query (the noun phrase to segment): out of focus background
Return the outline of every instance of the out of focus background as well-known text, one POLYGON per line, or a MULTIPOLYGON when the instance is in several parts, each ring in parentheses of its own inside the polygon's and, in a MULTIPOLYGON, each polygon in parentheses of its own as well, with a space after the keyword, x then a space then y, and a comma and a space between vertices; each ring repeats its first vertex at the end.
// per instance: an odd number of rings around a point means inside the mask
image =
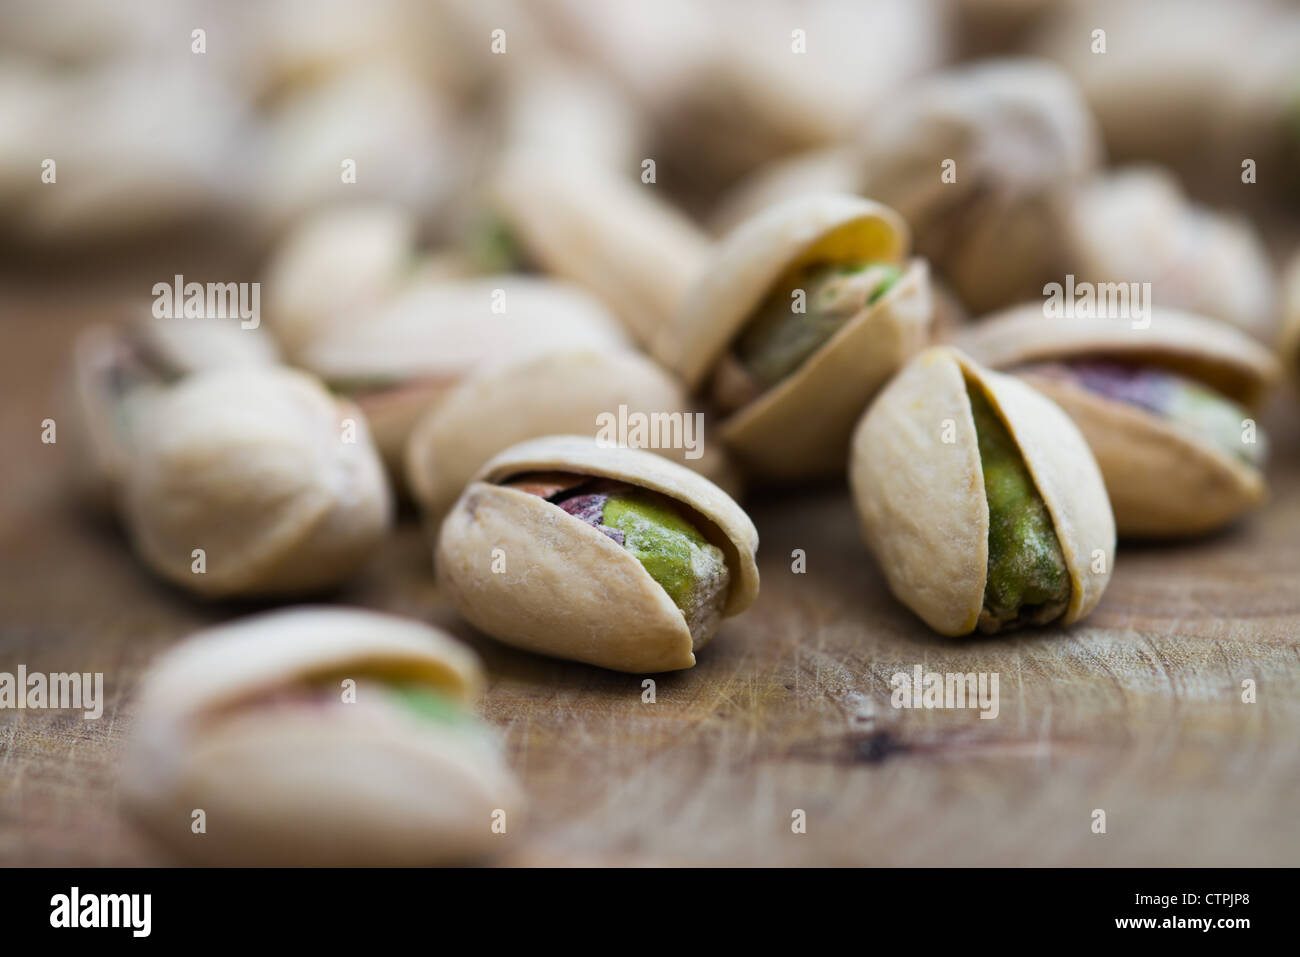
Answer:
MULTIPOLYGON (((156 581, 135 562, 113 522, 69 508, 39 432, 79 329, 147 314, 155 282, 261 282, 261 329, 269 349, 338 388, 445 372, 440 286, 505 273, 557 279, 591 297, 649 354, 721 235, 775 201, 813 191, 859 192, 899 209, 935 273, 940 335, 1025 299, 1059 277, 1153 283, 1157 303, 1206 314, 1280 349, 1300 292, 1300 5, 1264 0, 517 0, 268 0, 264 2, 5 0, 0 5, 0 527, 0 671, 14 663, 106 672, 110 698, 99 724, 49 714, 2 717, 0 733, 0 861, 35 864, 153 863, 155 857, 114 815, 115 762, 136 677, 151 656, 194 628, 261 605, 200 603, 156 581), (395 248, 410 268, 398 282, 370 265, 395 248), (958 172, 953 188, 936 188, 946 159, 958 172)), ((765 589, 759 605, 694 670, 662 679, 659 710, 647 715, 631 678, 518 653, 472 634, 435 595, 424 533, 407 509, 398 536, 341 600, 433 619, 476 645, 492 677, 484 712, 500 729, 537 810, 524 863, 1294 864, 1300 851, 1293 796, 1300 787, 1296 635, 1300 629, 1300 477, 1294 392, 1270 406, 1273 500, 1267 518, 1186 548, 1133 548, 1093 619, 1067 636, 1027 634, 988 648, 934 638, 892 601, 862 548, 842 489, 753 497, 765 589), (894 671, 918 662, 941 669, 1003 672, 1003 721, 929 711, 893 728, 879 693, 894 671), (1124 837, 1094 837, 1087 814, 1107 806, 1124 837), (1260 677, 1260 705, 1234 706, 1241 674, 1260 677), (789 554, 811 540, 812 573, 789 576, 789 554), (802 838, 788 829, 796 806, 817 822, 802 838)), ((399 489, 407 416, 374 427, 399 489)))

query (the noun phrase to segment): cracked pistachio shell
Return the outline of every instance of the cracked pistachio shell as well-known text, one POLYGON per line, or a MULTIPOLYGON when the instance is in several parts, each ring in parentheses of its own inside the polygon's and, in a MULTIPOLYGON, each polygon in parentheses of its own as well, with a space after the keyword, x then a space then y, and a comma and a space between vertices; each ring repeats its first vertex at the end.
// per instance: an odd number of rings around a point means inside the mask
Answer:
MULTIPOLYGON (((1160 537, 1198 534, 1222 526, 1264 501, 1268 489, 1262 472, 1191 431, 1132 404, 1027 370, 1022 377, 1050 397, 1070 415, 1089 443, 1104 476, 1121 536, 1160 537)), ((1228 323, 1174 310, 1152 308, 1149 328, 1135 329, 1129 321, 1109 319, 1050 319, 1043 316, 1041 303, 1011 309, 971 327, 959 341, 972 357, 992 367, 1009 371, 1036 362, 1107 358, 1168 371, 1200 382, 1246 408, 1256 407, 1278 375, 1277 363, 1268 350, 1228 323)))
POLYGON ((1189 201, 1175 177, 1158 167, 1137 166, 1096 177, 1076 191, 1071 201, 1065 227, 1072 254, 1073 271, 1082 282, 1151 282, 1153 298, 1164 305, 1228 321, 1263 340, 1275 337, 1276 289, 1268 255, 1260 236, 1247 220, 1219 213, 1189 201))
POLYGON ((387 533, 392 521, 392 499, 363 415, 353 404, 335 398, 309 375, 282 367, 215 370, 191 376, 152 397, 139 411, 140 421, 124 481, 124 518, 140 556, 154 571, 186 589, 207 596, 271 595, 303 592, 335 586, 355 572, 387 533), (206 571, 195 572, 193 549, 203 549, 206 571))
POLYGON ((1009 58, 956 67, 931 76, 896 99, 869 124, 863 142, 863 193, 891 206, 912 226, 917 254, 930 260, 970 310, 977 314, 1035 295, 1060 268, 1066 251, 1060 226, 1071 186, 1087 177, 1098 164, 1101 150, 1096 127, 1081 96, 1068 76, 1049 62, 1009 58), (941 177, 949 160, 955 181, 941 177))
POLYGON ((508 644, 534 652, 633 673, 651 673, 688 668, 695 664, 695 651, 709 639, 694 644, 682 611, 632 554, 599 531, 534 494, 498 484, 522 473, 557 471, 614 479, 658 493, 682 505, 696 529, 723 552, 731 577, 723 616, 744 612, 758 594, 759 580, 755 557, 759 535, 747 515, 725 492, 700 475, 649 451, 601 447, 589 436, 551 436, 518 444, 493 458, 464 492, 441 527, 435 559, 439 587, 478 629, 508 644), (504 573, 493 572, 494 549, 504 562, 504 573))
POLYGON ((852 427, 871 396, 924 341, 931 316, 927 266, 920 260, 906 261, 908 227, 894 211, 873 201, 845 195, 825 194, 797 198, 769 209, 738 227, 719 244, 716 254, 693 289, 661 349, 690 387, 701 385, 770 294, 806 264, 873 260, 899 263, 904 275, 874 304, 857 315, 788 376, 721 421, 718 434, 741 463, 760 478, 782 481, 825 475, 843 467, 852 427))
POLYGON ((119 325, 94 325, 77 334, 59 388, 57 421, 72 452, 69 473, 75 493, 86 502, 103 510, 116 505, 130 456, 133 410, 145 396, 181 376, 207 369, 268 367, 276 362, 275 343, 261 326, 243 330, 237 321, 136 318, 119 325))
POLYGON ((563 165, 523 152, 504 159, 489 186, 489 200, 527 256, 545 271, 583 287, 607 305, 639 344, 652 349, 663 325, 671 320, 708 256, 711 241, 691 221, 637 182, 629 183, 608 172, 597 172, 585 166, 563 165))
POLYGON ((626 346, 628 340, 617 322, 603 306, 580 289, 566 283, 514 275, 452 279, 423 279, 409 284, 378 309, 351 322, 333 324, 300 352, 296 362, 355 400, 367 414, 380 453, 395 475, 402 475, 405 444, 418 418, 468 374, 487 361, 577 346, 613 349, 626 346))
MULTIPOLYGON (((690 401, 680 383, 645 356, 625 350, 572 349, 493 364, 468 378, 425 414, 413 430, 406 452, 407 481, 417 500, 435 522, 445 514, 482 466, 496 454, 524 440, 562 434, 597 434, 602 415, 618 416, 620 406, 635 414, 676 413, 692 416, 690 401)), ((723 454, 697 435, 703 455, 696 459, 686 458, 686 449, 653 450, 703 474, 724 487, 738 484, 723 454)))
POLYGON ((121 783, 125 808, 144 829, 183 858, 220 865, 415 865, 465 861, 495 850, 501 836, 491 834, 491 812, 500 807, 512 815, 520 808, 519 790, 492 739, 471 715, 483 678, 476 654, 454 638, 421 622, 366 610, 334 607, 301 607, 267 613, 206 629, 164 653, 144 678, 137 698, 132 738, 124 761, 121 783), (422 688, 439 695, 450 709, 447 721, 422 718, 383 695, 383 685, 422 688), (191 834, 191 813, 197 807, 206 812, 207 833, 191 834), (354 680, 355 703, 344 703, 344 679, 354 680))
POLYGON ((357 203, 326 210, 306 218, 289 233, 274 254, 264 280, 268 321, 287 354, 295 360, 329 323, 340 321, 358 322, 357 312, 368 312, 398 292, 408 274, 416 246, 417 225, 414 217, 401 208, 382 203, 357 203))
POLYGON ((954 637, 974 631, 983 605, 987 573, 990 519, 976 429, 967 388, 967 379, 983 390, 1006 426, 1051 517, 1071 583, 1070 599, 1059 623, 1068 625, 1086 616, 1098 602, 1108 582, 1114 558, 1115 524, 1098 467, 1082 436, 1060 408, 1018 379, 986 370, 954 348, 934 346, 915 357, 881 393, 863 417, 853 437, 850 482, 864 536, 895 596, 937 632, 954 637), (1104 556, 1104 572, 1092 570, 1096 554, 1104 556))

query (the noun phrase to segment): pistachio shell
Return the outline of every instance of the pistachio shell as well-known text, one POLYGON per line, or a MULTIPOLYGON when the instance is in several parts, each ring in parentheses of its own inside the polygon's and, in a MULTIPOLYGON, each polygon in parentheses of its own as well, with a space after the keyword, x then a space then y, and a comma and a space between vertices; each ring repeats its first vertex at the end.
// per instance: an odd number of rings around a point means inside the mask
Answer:
POLYGON ((279 687, 323 675, 363 673, 425 684, 469 707, 476 702, 484 682, 480 661, 470 648, 444 632, 412 619, 358 608, 335 606, 299 606, 268 612, 209 628, 168 651, 155 665, 143 684, 137 703, 137 712, 175 720, 191 715, 225 709, 279 687))
POLYGON ((871 201, 848 195, 823 194, 799 197, 770 208, 739 226, 721 241, 689 293, 673 324, 667 328, 658 352, 691 388, 698 387, 778 281, 801 265, 819 261, 842 262, 862 259, 900 261, 905 254, 909 236, 906 223, 892 210, 871 201))
POLYGON ((1176 178, 1159 167, 1132 167, 1094 178, 1075 193, 1065 225, 1072 254, 1073 270, 1080 280, 1095 282, 1152 282, 1152 298, 1163 305, 1226 320, 1263 339, 1275 336, 1276 292, 1268 255, 1260 236, 1247 220, 1222 214, 1194 204, 1185 196, 1176 178))
POLYGON ((1060 268, 1065 251, 1060 224, 1069 190, 1097 166, 1101 147, 1091 115, 1070 78, 1050 62, 1009 58, 953 67, 913 85, 864 127, 862 192, 892 206, 912 226, 917 254, 929 259, 969 309, 977 313, 1001 307, 1036 293, 1060 268))
POLYGON ((278 367, 263 369, 215 370, 194 375, 149 401, 125 478, 125 519, 141 556, 157 573, 199 594, 214 596, 292 593, 333 586, 355 571, 378 543, 393 520, 390 494, 361 412, 352 405, 335 399, 307 374, 278 367), (193 549, 204 550, 205 573, 193 571, 193 549), (344 433, 346 419, 354 420, 355 442, 344 433))
POLYGON ((353 322, 331 324, 297 354, 297 363, 353 397, 371 418, 377 446, 390 470, 400 477, 406 441, 418 418, 470 372, 484 362, 578 346, 613 348, 626 346, 626 336, 608 311, 582 290, 565 283, 511 275, 456 279, 423 279, 409 283, 376 311, 353 322))
POLYGON ((839 330, 833 338, 786 378, 724 420, 718 434, 743 465, 772 480, 791 480, 843 471, 852 429, 869 397, 922 345, 932 311, 926 262, 914 259, 896 284, 869 309, 839 330))
POLYGON ((588 289, 612 310, 637 342, 649 348, 681 305, 682 298, 707 257, 709 239, 676 209, 659 202, 647 188, 583 166, 562 166, 527 153, 505 158, 490 187, 491 201, 527 254, 546 271, 588 289))
MULTIPOLYGON (((1261 470, 1234 457, 1196 433, 1131 404, 1025 369, 1021 376, 1056 401, 1071 416, 1088 441, 1104 475, 1120 534, 1127 537, 1170 537, 1204 533, 1228 523, 1264 500, 1267 490, 1261 470)), ((984 321, 968 330, 960 341, 970 354, 991 366, 1012 371, 1032 363, 1104 357, 1170 371, 1200 382, 1246 407, 1257 406, 1277 376, 1277 364, 1270 352, 1244 333, 1223 322, 1173 310, 1153 309, 1149 328, 1135 330, 1129 322, 1110 319, 1047 319, 1036 304, 1016 308, 984 321)))
POLYGON ((267 112, 258 175, 252 179, 252 204, 265 230, 275 232, 310 211, 339 199, 342 159, 355 161, 356 180, 341 187, 348 198, 382 200, 413 211, 419 219, 435 219, 449 206, 468 175, 464 135, 452 104, 403 64, 385 57, 354 63, 311 84, 288 90, 267 112))
POLYGON ((396 294, 410 270, 417 229, 415 218, 401 208, 381 203, 358 203, 330 209, 305 219, 283 240, 271 261, 264 279, 268 321, 289 357, 296 359, 330 322, 353 322, 396 294))
POLYGON ((1136 329, 1131 321, 1105 318, 1047 318, 1041 302, 1022 305, 980 321, 960 334, 956 343, 980 363, 1001 370, 1032 362, 1100 356, 1139 362, 1195 378, 1231 399, 1248 406, 1256 406, 1278 375, 1276 360, 1267 349, 1227 323, 1176 310, 1152 308, 1149 327, 1136 329))
POLYGON ((693 667, 694 651, 708 640, 694 644, 682 613, 634 556, 601 532, 533 494, 495 484, 522 473, 560 471, 615 479, 665 495, 690 511, 696 529, 723 551, 732 579, 723 615, 737 615, 751 604, 758 592, 757 533, 747 516, 722 490, 696 473, 650 452, 621 448, 603 448, 583 436, 552 436, 520 443, 492 459, 463 494, 441 528, 436 557, 439 584, 474 626, 514 646, 623 671, 646 673, 693 667), (495 549, 506 564, 503 571, 493 572, 495 549))
POLYGON ((384 685, 398 682, 436 691, 468 710, 482 681, 474 653, 450 637, 422 623, 357 609, 302 608, 260 615, 204 631, 165 654, 146 676, 139 697, 132 740, 123 765, 122 792, 126 807, 144 828, 183 857, 214 864, 407 865, 469 860, 494 848, 490 817, 496 807, 517 815, 521 796, 491 739, 469 724, 441 725, 410 715, 382 694, 384 685), (208 832, 197 836, 189 829, 194 808, 204 809, 208 832), (355 680, 355 704, 342 702, 342 680, 355 680), (291 692, 314 688, 322 698, 295 701, 291 692), (331 705, 326 687, 336 680, 340 701, 331 705))
MULTIPOLYGON (((630 412, 691 414, 689 401, 680 384, 647 358, 631 352, 578 348, 491 365, 467 379, 425 414, 412 432, 406 451, 407 481, 423 507, 436 519, 444 515, 480 468, 497 453, 523 440, 558 434, 597 434, 601 414, 618 415, 621 405, 630 412)), ((700 459, 686 458, 686 449, 653 450, 707 475, 726 470, 721 454, 704 445, 700 459)))
POLYGON ((135 315, 121 325, 95 325, 80 331, 74 341, 69 365, 59 386, 57 422, 72 453, 69 472, 74 492, 88 504, 104 510, 116 506, 130 457, 132 408, 140 405, 145 393, 156 391, 178 377, 205 369, 270 367, 276 360, 275 342, 259 327, 243 329, 236 320, 162 319, 135 315))
POLYGON ((863 417, 853 437, 850 479, 864 535, 895 595, 940 634, 965 635, 975 628, 982 607, 987 576, 989 514, 976 432, 966 385, 968 379, 984 390, 1022 454, 1027 469, 1050 515, 1071 580, 1071 600, 1060 622, 1069 625, 1092 611, 1106 585, 1113 562, 1115 527, 1098 467, 1077 429, 1056 405, 1014 378, 987 371, 953 348, 935 347, 916 356, 883 391, 863 417), (1091 566, 1099 552, 1104 559, 1104 570, 1096 573, 1091 566))
POLYGON ((482 361, 506 355, 573 345, 620 345, 627 340, 606 309, 584 292, 570 284, 515 275, 502 275, 453 280, 420 281, 408 287, 376 313, 330 329, 329 334, 316 339, 298 357, 299 364, 329 382, 352 391, 422 380, 450 386, 482 361))
POLYGON ((1204 440, 1130 403, 1101 396, 1081 387, 1025 372, 1021 377, 1060 405, 1083 433, 1101 467, 1120 534, 1131 537, 1161 537, 1200 534, 1224 525, 1265 500, 1266 487, 1262 472, 1204 440))
POLYGON ((724 235, 771 206, 805 195, 830 193, 853 194, 858 192, 862 177, 861 160, 857 150, 850 147, 836 146, 806 152, 776 160, 764 165, 727 192, 710 217, 710 225, 715 234, 724 235))

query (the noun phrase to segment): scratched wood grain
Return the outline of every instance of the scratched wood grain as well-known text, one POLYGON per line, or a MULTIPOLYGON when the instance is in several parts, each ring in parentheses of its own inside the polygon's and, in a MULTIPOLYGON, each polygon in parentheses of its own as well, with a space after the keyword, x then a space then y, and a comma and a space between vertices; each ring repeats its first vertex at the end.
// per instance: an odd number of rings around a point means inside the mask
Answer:
MULTIPOLYGON (((642 703, 641 678, 529 656, 497 645, 459 624, 432 584, 429 550, 411 516, 360 579, 330 599, 390 610, 445 625, 480 650, 490 673, 484 713, 500 730, 531 799, 532 814, 506 864, 810 864, 1279 865, 1300 863, 1300 438, 1300 399, 1281 397, 1266 420, 1276 437, 1272 504, 1233 531, 1188 546, 1122 548, 1112 585, 1095 613, 1081 627, 962 641, 939 639, 893 602, 858 539, 847 494, 834 486, 751 503, 761 536, 762 595, 746 616, 729 621, 693 671, 658 677, 657 703, 642 703), (981 721, 976 711, 902 711, 890 707, 890 675, 917 665, 939 672, 998 672, 1001 714, 981 721), (1240 686, 1247 677, 1258 682, 1258 703, 1242 704, 1240 686), (1090 832, 1095 807, 1107 812, 1107 834, 1090 832), (807 574, 793 574, 789 554, 806 550, 807 574), (807 834, 791 833, 791 813, 807 813, 807 834)), ((38 443, 49 388, 74 329, 104 312, 101 300, 43 293, 0 289, 0 489, 0 669, 104 671, 106 705, 97 723, 60 712, 0 712, 0 864, 147 864, 167 861, 119 820, 115 807, 116 761, 130 726, 133 687, 147 661, 193 629, 264 606, 200 603, 150 577, 131 557, 118 530, 70 508, 58 485, 62 450, 38 443)))

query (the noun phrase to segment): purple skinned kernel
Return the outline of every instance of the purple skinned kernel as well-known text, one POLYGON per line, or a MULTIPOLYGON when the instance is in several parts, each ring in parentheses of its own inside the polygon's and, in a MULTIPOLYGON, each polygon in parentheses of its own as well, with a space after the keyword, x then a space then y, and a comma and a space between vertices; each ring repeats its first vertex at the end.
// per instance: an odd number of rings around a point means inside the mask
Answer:
POLYGON ((1069 366, 1053 365, 1050 372, 1077 382, 1089 391, 1161 414, 1169 408, 1173 395, 1174 383, 1168 375, 1159 370, 1103 361, 1073 362, 1069 366))
POLYGON ((603 522, 604 509, 609 496, 605 494, 580 494, 557 503, 564 511, 597 529, 621 546, 624 545, 625 534, 622 530, 605 526, 603 522))

